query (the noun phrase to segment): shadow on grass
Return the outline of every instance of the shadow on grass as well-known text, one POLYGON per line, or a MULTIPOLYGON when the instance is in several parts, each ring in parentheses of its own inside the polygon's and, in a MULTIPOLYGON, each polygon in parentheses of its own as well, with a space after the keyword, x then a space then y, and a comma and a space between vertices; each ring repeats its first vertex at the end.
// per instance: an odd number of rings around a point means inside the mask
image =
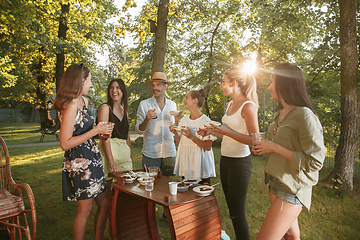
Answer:
MULTIPOLYGON (((61 170, 64 152, 57 146, 43 146, 39 147, 14 148, 9 149, 11 160, 13 177, 17 183, 28 182, 34 191, 35 196, 38 224, 37 239, 73 239, 72 232, 72 225, 77 209, 77 202, 62 202, 61 170)), ((333 189, 328 189, 320 182, 313 190, 312 206, 309 213, 304 211, 299 215, 299 222, 302 239, 358 239, 358 226, 360 222, 360 202, 354 199, 353 194, 339 194, 333 189)), ((263 157, 253 156, 253 166, 247 200, 246 210, 251 239, 255 239, 270 206, 268 196, 263 193, 260 187, 263 176, 263 169, 266 161, 263 157)), ((235 238, 225 199, 220 185, 217 185, 215 192, 220 212, 222 228, 227 232, 231 239, 235 238)), ((167 222, 161 218, 162 208, 158 206, 157 217, 157 222, 160 235, 164 240, 170 239, 167 222)), ((212 183, 220 182, 219 169, 220 149, 218 140, 213 146, 217 177, 212 179, 212 183)), ((134 168, 139 168, 141 164, 141 145, 133 145, 132 150, 134 162, 134 168)), ((93 239, 93 226, 94 210, 87 224, 87 229, 85 239, 93 239)), ((332 169, 324 168, 320 173, 321 179, 332 169)), ((105 233, 105 240, 109 237, 108 228, 105 233)), ((32 132, 28 137, 34 137, 32 132)), ((358 181, 355 188, 358 189, 358 181)))

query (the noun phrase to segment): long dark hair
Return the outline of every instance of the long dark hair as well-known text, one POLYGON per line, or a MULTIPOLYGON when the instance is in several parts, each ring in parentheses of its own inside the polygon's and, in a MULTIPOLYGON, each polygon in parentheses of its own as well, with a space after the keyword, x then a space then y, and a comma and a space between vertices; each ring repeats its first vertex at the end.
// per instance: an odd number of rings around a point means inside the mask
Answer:
POLYGON ((69 102, 81 95, 83 87, 83 79, 85 79, 89 76, 90 70, 86 65, 74 63, 68 67, 63 76, 61 80, 53 106, 54 110, 63 110, 69 102))
MULTIPOLYGON (((316 113, 306 91, 305 79, 301 70, 298 66, 290 63, 284 63, 278 65, 274 68, 273 73, 275 76, 275 90, 278 96, 281 96, 286 103, 290 105, 303 107, 307 107, 313 111, 316 115, 316 113)), ((279 100, 277 109, 282 109, 283 107, 279 100)))
POLYGON ((114 104, 112 99, 109 93, 110 89, 112 83, 116 81, 119 85, 120 89, 121 90, 123 95, 122 94, 121 104, 123 105, 124 109, 124 116, 127 116, 128 112, 128 101, 127 92, 125 84, 123 80, 119 78, 117 78, 111 80, 108 86, 107 93, 107 103, 113 110, 113 104, 114 104))

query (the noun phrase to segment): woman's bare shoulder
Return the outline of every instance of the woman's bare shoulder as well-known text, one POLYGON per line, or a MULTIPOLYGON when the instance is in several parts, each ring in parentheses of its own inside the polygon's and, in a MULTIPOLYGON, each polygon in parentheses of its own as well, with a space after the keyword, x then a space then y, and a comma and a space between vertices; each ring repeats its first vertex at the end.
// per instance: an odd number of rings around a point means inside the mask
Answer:
POLYGON ((107 104, 103 104, 99 107, 97 117, 98 115, 98 121, 100 117, 101 120, 102 119, 104 118, 107 119, 109 115, 109 106, 107 104))
POLYGON ((242 109, 242 113, 247 112, 252 112, 256 111, 255 112, 257 111, 254 103, 250 101, 249 101, 247 102, 246 102, 242 109))
POLYGON ((64 108, 64 111, 68 111, 71 110, 69 111, 76 109, 77 109, 78 106, 77 106, 76 102, 72 101, 71 101, 67 103, 64 108))
POLYGON ((109 105, 105 103, 104 103, 100 105, 98 110, 100 111, 101 110, 102 111, 107 110, 108 112, 109 108, 109 105))

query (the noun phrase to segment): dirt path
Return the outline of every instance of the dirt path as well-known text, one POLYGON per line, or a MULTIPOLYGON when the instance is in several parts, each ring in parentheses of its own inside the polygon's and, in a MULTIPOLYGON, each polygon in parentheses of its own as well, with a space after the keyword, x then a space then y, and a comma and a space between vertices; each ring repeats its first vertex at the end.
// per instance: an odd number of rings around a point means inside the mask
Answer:
MULTIPOLYGON (((19 144, 7 145, 8 148, 12 148, 27 147, 42 146, 55 145, 59 145, 59 142, 40 142, 38 143, 21 144, 19 144)), ((130 137, 131 141, 135 141, 136 138, 140 136, 139 134, 131 134, 130 137)))

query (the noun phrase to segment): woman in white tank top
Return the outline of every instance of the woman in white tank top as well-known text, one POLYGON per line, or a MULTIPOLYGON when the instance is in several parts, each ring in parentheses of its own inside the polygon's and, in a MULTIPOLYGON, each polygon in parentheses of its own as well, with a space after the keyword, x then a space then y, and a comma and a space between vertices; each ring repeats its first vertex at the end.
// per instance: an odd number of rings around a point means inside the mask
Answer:
POLYGON ((253 76, 244 72, 242 68, 234 67, 225 72, 222 81, 221 88, 225 96, 229 96, 233 99, 226 105, 226 112, 222 119, 222 125, 211 130, 199 131, 204 135, 211 134, 222 139, 221 149, 220 172, 221 181, 228 206, 234 229, 237 239, 249 239, 249 229, 245 214, 246 197, 250 179, 252 166, 250 150, 248 145, 252 145, 252 140, 251 133, 259 132, 257 111, 258 109, 258 99, 256 91, 256 82, 253 76))

